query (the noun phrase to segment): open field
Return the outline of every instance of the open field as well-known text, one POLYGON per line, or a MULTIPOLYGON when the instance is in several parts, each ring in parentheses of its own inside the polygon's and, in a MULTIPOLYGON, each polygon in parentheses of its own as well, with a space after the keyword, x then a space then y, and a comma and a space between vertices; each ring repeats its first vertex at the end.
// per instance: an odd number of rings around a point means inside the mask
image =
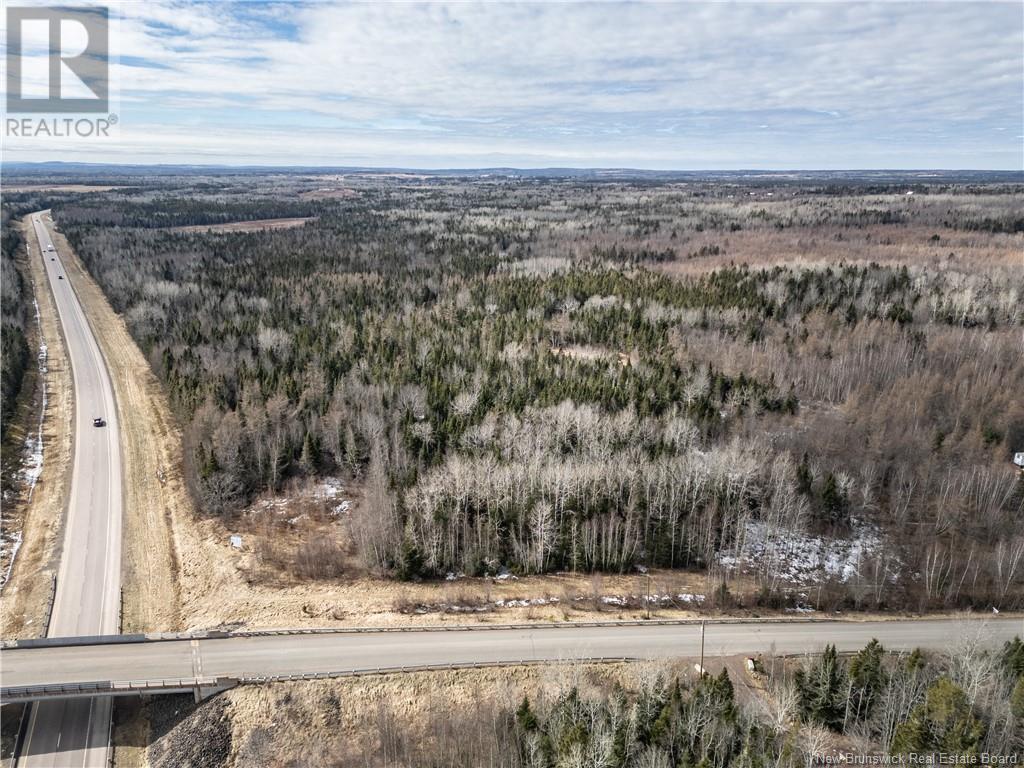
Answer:
POLYGON ((314 217, 305 217, 303 218, 287 218, 234 222, 222 224, 197 225, 169 228, 168 231, 175 232, 252 232, 268 230, 286 229, 301 226, 310 221, 314 220, 314 217))
POLYGON ((50 192, 69 193, 92 192, 107 192, 126 188, 122 186, 90 184, 15 184, 4 186, 4 193, 9 194, 50 192))

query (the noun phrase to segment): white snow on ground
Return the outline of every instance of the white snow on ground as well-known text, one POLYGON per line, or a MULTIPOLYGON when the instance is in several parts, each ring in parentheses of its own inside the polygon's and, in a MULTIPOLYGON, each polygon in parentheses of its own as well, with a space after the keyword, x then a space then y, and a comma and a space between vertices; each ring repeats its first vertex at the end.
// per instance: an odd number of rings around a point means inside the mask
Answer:
MULTIPOLYGON (((465 604, 446 602, 418 604, 412 611, 418 614, 424 614, 434 612, 450 613, 473 612, 486 612, 497 609, 520 608, 535 606, 557 605, 562 601, 556 596, 529 598, 505 598, 479 604, 465 604)), ((619 607, 635 607, 646 602, 664 607, 681 604, 699 604, 704 601, 705 595, 683 593, 676 595, 601 595, 598 599, 602 604, 619 607)), ((580 595, 571 599, 573 603, 590 603, 594 598, 590 596, 580 595)))
MULTIPOLYGON (((691 603, 702 603, 706 596, 687 593, 682 593, 677 595, 660 595, 656 594, 623 596, 617 595, 607 595, 600 598, 601 602, 608 605, 627 606, 632 602, 648 602, 652 604, 669 604, 674 602, 691 603)), ((584 596, 576 597, 576 601, 585 601, 592 598, 584 596)))
MULTIPOLYGON (((312 500, 324 503, 332 516, 347 515, 351 512, 352 502, 343 497, 345 489, 341 481, 336 478, 325 478, 314 484, 305 486, 292 493, 261 498, 253 504, 252 510, 271 510, 281 514, 290 514, 293 502, 301 500, 312 500)), ((287 521, 293 524, 299 518, 292 518, 287 521)))
POLYGON ((0 540, 0 547, 10 552, 9 557, 8 566, 0 584, 0 590, 8 582, 13 568, 16 556, 22 544, 22 535, 20 531, 16 531, 4 536, 0 540))
MULTIPOLYGON (((43 427, 45 412, 47 405, 47 391, 45 377, 47 371, 48 353, 47 345, 41 341, 37 357, 41 395, 38 426, 36 434, 26 438, 27 456, 23 463, 22 474, 28 490, 28 499, 31 500, 36 485, 42 471, 43 463, 43 427)), ((41 327, 38 303, 33 299, 37 327, 41 327)))
MULTIPOLYGON (((721 565, 744 572, 764 572, 796 584, 806 584, 831 579, 847 582, 857 578, 864 560, 881 554, 883 541, 877 528, 864 523, 854 523, 854 536, 844 539, 828 538, 790 530, 773 528, 759 521, 750 521, 735 548, 721 552, 718 559, 721 565)), ((887 568, 887 578, 894 578, 896 574, 887 568)), ((900 563, 894 561, 891 567, 898 568, 900 563)))
POLYGON ((342 482, 336 478, 324 478, 313 488, 313 497, 325 500, 332 500, 343 494, 344 490, 342 482))
MULTIPOLYGON (((27 499, 31 500, 43 467, 43 428, 48 396, 45 375, 48 370, 48 348, 44 342, 40 342, 37 360, 41 398, 37 431, 34 435, 27 436, 25 440, 25 456, 22 461, 20 473, 27 487, 27 499)), ((7 568, 0 583, 0 591, 5 586, 11 575, 16 556, 22 544, 22 533, 18 531, 9 531, 0 536, 0 557, 7 557, 7 568)), ((37 301, 33 299, 37 327, 41 328, 41 320, 37 301)))
POLYGON ((331 515, 349 514, 351 507, 351 503, 349 500, 342 498, 345 489, 341 481, 336 478, 323 478, 315 487, 313 491, 314 498, 320 499, 331 503, 331 515))

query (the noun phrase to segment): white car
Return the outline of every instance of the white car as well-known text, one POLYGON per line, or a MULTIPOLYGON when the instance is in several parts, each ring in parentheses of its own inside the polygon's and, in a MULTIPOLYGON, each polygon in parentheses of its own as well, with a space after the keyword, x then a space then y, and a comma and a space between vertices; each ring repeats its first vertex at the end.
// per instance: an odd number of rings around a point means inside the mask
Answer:
POLYGON ((53 245, 51 244, 52 245, 48 245, 47 250, 49 251, 53 251, 55 250, 53 245))

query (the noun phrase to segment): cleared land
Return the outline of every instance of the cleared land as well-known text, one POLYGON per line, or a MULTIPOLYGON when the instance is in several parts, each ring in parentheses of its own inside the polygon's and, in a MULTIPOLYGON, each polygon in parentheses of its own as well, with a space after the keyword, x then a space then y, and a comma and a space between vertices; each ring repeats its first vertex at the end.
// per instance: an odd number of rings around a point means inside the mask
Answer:
POLYGON ((35 185, 23 184, 23 185, 4 186, 5 194, 27 193, 34 192, 104 192, 128 188, 124 186, 104 185, 78 184, 45 184, 35 185))
POLYGON ((251 232, 267 230, 287 229, 301 226, 307 222, 315 219, 315 217, 299 217, 295 218, 286 218, 233 222, 218 224, 197 225, 168 228, 168 231, 185 233, 192 232, 251 232))

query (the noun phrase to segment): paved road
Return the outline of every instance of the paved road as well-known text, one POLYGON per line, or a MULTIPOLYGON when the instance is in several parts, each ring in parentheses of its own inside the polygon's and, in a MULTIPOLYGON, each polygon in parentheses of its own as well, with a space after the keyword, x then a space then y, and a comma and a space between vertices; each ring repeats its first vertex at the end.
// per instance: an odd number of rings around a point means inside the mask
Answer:
MULTIPOLYGON (((250 637, 5 650, 0 655, 4 670, 3 685, 11 687, 60 683, 224 677, 244 678, 449 663, 560 660, 587 657, 632 657, 697 656, 700 652, 700 625, 688 624, 481 630, 382 632, 250 637)), ((1017 635, 1024 636, 1024 618, 999 619, 789 623, 708 623, 704 651, 709 655, 811 652, 831 643, 843 652, 857 650, 876 637, 889 649, 949 649, 962 639, 977 638, 994 647, 1017 635)))
MULTIPOLYGON (((75 404, 74 459, 56 594, 47 636, 52 637, 117 634, 120 596, 122 484, 118 424, 112 385, 100 351, 64 269, 60 253, 47 251, 52 242, 45 213, 30 215, 37 241, 29 244, 32 259, 42 257, 56 303, 73 372, 75 404), (92 419, 102 415, 108 426, 94 428, 92 419)), ((110 699, 82 699, 34 705, 18 766, 107 766, 110 724, 110 699)))

